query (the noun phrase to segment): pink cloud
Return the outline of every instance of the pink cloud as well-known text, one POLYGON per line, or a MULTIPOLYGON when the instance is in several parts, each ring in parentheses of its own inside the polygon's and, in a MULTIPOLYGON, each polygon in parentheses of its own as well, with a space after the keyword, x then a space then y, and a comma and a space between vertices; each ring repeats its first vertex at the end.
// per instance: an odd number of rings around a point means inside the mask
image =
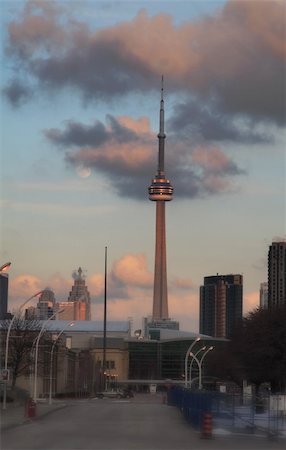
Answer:
POLYGON ((196 287, 193 281, 189 278, 176 278, 172 281, 171 286, 173 286, 174 288, 189 289, 193 289, 196 287))
POLYGON ((285 9, 282 1, 257 2, 230 0, 212 16, 203 17, 192 22, 186 20, 180 25, 175 25, 171 16, 162 13, 152 17, 143 10, 132 20, 114 25, 108 28, 93 31, 67 14, 68 8, 56 8, 55 3, 40 2, 29 2, 19 20, 11 22, 8 28, 9 35, 8 54, 16 54, 24 63, 22 68, 29 71, 39 81, 56 88, 71 86, 80 89, 87 100, 97 97, 112 97, 139 89, 143 91, 150 90, 163 72, 167 74, 170 86, 177 91, 192 89, 193 93, 208 95, 218 99, 219 105, 229 111, 264 114, 269 115, 281 114, 281 101, 275 105, 283 93, 281 79, 286 51, 284 29, 285 9), (272 90, 272 96, 260 95, 268 89, 272 90), (237 95, 237 83, 239 78, 240 91, 246 95, 237 95), (257 73, 257 67, 261 68, 259 78, 253 75, 257 73))
POLYGON ((112 274, 120 281, 128 285, 144 287, 148 287, 152 286, 153 282, 153 274, 148 270, 146 256, 143 254, 136 255, 132 254, 127 254, 120 259, 114 262, 112 269, 112 274))
MULTIPOLYGON (((18 309, 23 303, 38 292, 46 287, 42 285, 41 279, 35 276, 28 274, 24 274, 18 276, 14 278, 10 277, 9 282, 9 287, 8 310, 11 312, 18 309)), ((36 299, 31 301, 31 305, 35 304, 38 300, 36 299)))
POLYGON ((199 147, 194 150, 192 154, 192 161, 200 167, 208 171, 215 173, 220 173, 224 171, 228 171, 233 164, 229 157, 226 156, 220 149, 216 147, 212 147, 208 148, 199 147))
POLYGON ((253 292, 252 292, 244 294, 243 305, 243 313, 244 315, 253 310, 257 307, 259 306, 259 292, 257 291, 253 292))
POLYGON ((74 163, 79 161, 89 167, 100 166, 109 167, 115 164, 118 169, 123 168, 128 171, 132 171, 149 163, 151 158, 152 153, 150 147, 146 145, 140 145, 134 146, 134 143, 126 144, 128 143, 121 144, 117 142, 112 142, 110 143, 95 149, 93 148, 83 149, 73 152, 67 152, 67 160, 74 163))

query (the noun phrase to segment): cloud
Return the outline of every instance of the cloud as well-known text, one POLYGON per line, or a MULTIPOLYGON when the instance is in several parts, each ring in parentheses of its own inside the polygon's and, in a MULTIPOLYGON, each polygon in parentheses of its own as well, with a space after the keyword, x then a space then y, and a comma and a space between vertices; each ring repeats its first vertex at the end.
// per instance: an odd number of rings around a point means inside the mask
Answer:
POLYGON ((148 270, 146 256, 143 254, 136 255, 128 254, 123 257, 119 260, 114 263, 112 271, 112 275, 117 279, 121 281, 130 286, 145 287, 149 288, 153 286, 153 274, 148 270))
MULTIPOLYGON (((35 276, 28 274, 23 274, 13 278, 9 277, 9 293, 8 310, 11 312, 15 311, 21 307, 23 303, 38 292, 45 288, 44 287, 41 282, 41 279, 35 276)), ((36 298, 32 301, 26 307, 31 306, 38 302, 36 298)))
POLYGON ((168 128, 174 133, 180 134, 181 138, 199 142, 210 141, 222 142, 229 141, 240 143, 261 143, 272 142, 274 138, 271 132, 262 131, 256 127, 255 121, 244 116, 233 115, 223 111, 217 102, 205 100, 198 98, 188 98, 183 102, 175 105, 173 116, 168 121, 168 128))
MULTIPOLYGON (((172 112, 167 124, 166 160, 167 174, 175 188, 174 196, 178 198, 193 198, 236 191, 235 178, 245 173, 220 147, 227 142, 249 144, 274 142, 275 128, 284 125, 286 108, 285 73, 285 8, 282 1, 277 0, 261 2, 230 0, 212 15, 175 24, 171 16, 163 13, 152 16, 142 9, 133 19, 103 28, 93 28, 73 16, 73 8, 67 3, 28 1, 22 12, 7 25, 6 59, 17 69, 2 92, 16 108, 36 93, 58 98, 59 91, 68 91, 88 102, 106 101, 109 106, 123 98, 127 102, 129 94, 152 95, 163 72, 166 76, 167 91, 172 97, 172 112)), ((157 144, 147 118, 134 119, 126 116, 117 117, 107 113, 105 123, 97 120, 90 124, 83 124, 76 120, 67 120, 62 129, 54 128, 43 130, 47 139, 62 150, 67 163, 73 166, 79 176, 88 176, 93 171, 102 173, 118 195, 138 199, 146 199, 150 174, 155 173, 157 156, 157 144)))
MULTIPOLYGON (((78 91, 86 101, 100 99, 112 99, 134 92, 144 93, 153 89, 162 72, 166 74, 170 90, 177 93, 184 93, 184 97, 196 96, 200 102, 209 105, 214 101, 219 114, 214 120, 203 109, 197 108, 205 125, 211 125, 209 133, 205 127, 203 134, 234 136, 238 139, 240 133, 228 116, 245 116, 259 120, 270 120, 281 126, 285 119, 285 26, 285 4, 279 0, 261 2, 230 0, 213 15, 175 25, 170 16, 163 13, 151 17, 143 10, 128 22, 122 22, 110 27, 94 30, 72 17, 72 9, 67 6, 59 8, 55 2, 28 2, 21 15, 8 24, 6 55, 19 65, 19 72, 34 81, 34 88, 52 92, 68 88, 78 91)), ((244 140, 248 134, 243 133, 244 140)))
POLYGON ((3 88, 2 92, 4 95, 9 101, 11 105, 15 107, 19 107, 21 105, 26 102, 26 100, 32 96, 32 91, 25 84, 20 81, 16 79, 14 79, 9 81, 8 85, 3 88))
POLYGON ((193 290, 197 288, 191 279, 187 278, 176 278, 172 281, 171 285, 174 289, 179 288, 179 289, 188 290, 193 290))
MULTIPOLYGON (((154 133, 151 131, 148 119, 144 117, 135 120, 130 117, 116 117, 108 115, 106 124, 97 121, 92 125, 83 125, 77 122, 66 122, 64 130, 56 129, 45 130, 44 134, 53 144, 65 149, 65 157, 66 161, 77 169, 83 167, 103 173, 119 195, 132 198, 147 199, 147 187, 150 182, 151 174, 156 171, 157 144, 154 133)), ((174 180, 176 197, 192 197, 216 194, 233 190, 232 178, 245 173, 236 164, 217 147, 213 147, 206 143, 197 147, 195 142, 187 148, 186 143, 177 142, 176 135, 171 135, 167 142, 166 157, 166 163, 171 180, 174 180), (169 144, 172 149, 172 154, 167 153, 169 144)))
POLYGON ((252 311, 259 306, 259 292, 257 291, 253 292, 252 292, 244 294, 243 305, 243 313, 244 315, 251 311, 252 311))
MULTIPOLYGON (((146 256, 143 254, 126 254, 119 259, 114 261, 110 270, 107 276, 107 293, 109 301, 114 302, 119 301, 117 300, 131 301, 133 297, 138 295, 141 296, 141 292, 148 292, 151 299, 152 294, 153 284, 153 274, 148 270, 146 256)), ((104 279, 102 275, 97 273, 92 275, 88 280, 91 285, 93 296, 93 301, 97 303, 103 302, 104 294, 104 279)))

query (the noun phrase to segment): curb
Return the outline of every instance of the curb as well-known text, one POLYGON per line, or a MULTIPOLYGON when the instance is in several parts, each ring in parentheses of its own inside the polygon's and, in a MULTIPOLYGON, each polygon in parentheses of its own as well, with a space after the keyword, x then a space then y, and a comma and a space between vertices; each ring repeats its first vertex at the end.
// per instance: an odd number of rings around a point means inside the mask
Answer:
POLYGON ((66 403, 65 403, 47 411, 45 411, 37 415, 33 418, 28 418, 24 417, 23 420, 19 421, 20 422, 9 423, 5 425, 1 424, 1 432, 6 431, 10 429, 25 425, 41 419, 61 409, 63 409, 70 405, 66 403))

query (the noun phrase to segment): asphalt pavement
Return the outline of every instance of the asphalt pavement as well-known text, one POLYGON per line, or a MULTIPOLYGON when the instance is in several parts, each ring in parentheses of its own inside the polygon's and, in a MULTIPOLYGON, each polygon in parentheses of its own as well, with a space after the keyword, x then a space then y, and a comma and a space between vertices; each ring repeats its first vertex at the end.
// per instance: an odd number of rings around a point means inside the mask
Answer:
POLYGON ((44 417, 49 414, 55 411, 66 407, 70 403, 67 401, 53 400, 51 405, 46 401, 40 401, 36 404, 35 409, 35 414, 32 418, 27 410, 27 404, 23 403, 7 403, 6 407, 3 411, 3 405, 1 404, 0 416, 1 432, 8 429, 17 427, 17 426, 29 423, 29 422, 37 420, 44 417))
POLYGON ((8 450, 176 450, 266 450, 286 450, 286 440, 270 440, 264 435, 230 434, 221 429, 214 430, 211 439, 203 439, 200 430, 193 429, 184 419, 178 409, 167 405, 163 395, 137 394, 133 399, 99 399, 56 401, 51 405, 46 402, 37 403, 36 417, 32 418, 26 417, 24 405, 7 405, 7 410, 1 412, 1 450, 8 450))

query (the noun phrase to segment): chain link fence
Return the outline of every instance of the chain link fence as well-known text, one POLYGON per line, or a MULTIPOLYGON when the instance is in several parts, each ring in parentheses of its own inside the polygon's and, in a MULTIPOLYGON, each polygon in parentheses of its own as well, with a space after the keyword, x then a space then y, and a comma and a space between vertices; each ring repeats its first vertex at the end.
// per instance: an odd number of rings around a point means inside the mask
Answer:
POLYGON ((279 394, 273 395, 266 393, 258 397, 254 395, 244 395, 237 393, 224 393, 208 391, 195 391, 179 386, 173 386, 168 393, 168 404, 179 408, 187 421, 193 426, 197 428, 201 428, 204 413, 211 413, 213 421, 213 429, 245 433, 260 433, 273 437, 286 437, 286 395, 279 394))

